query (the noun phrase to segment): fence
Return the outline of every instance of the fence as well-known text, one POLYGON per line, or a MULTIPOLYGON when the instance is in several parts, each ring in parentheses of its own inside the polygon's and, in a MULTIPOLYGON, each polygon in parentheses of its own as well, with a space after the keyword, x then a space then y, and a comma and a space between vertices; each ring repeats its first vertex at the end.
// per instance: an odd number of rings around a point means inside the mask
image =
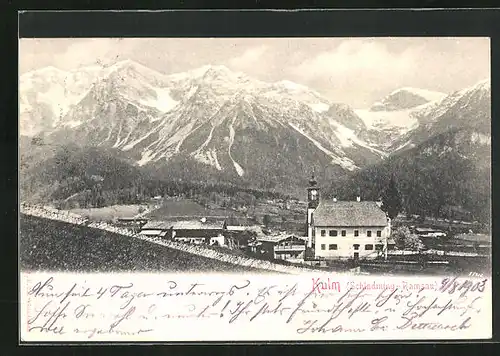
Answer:
POLYGON ((476 253, 467 252, 451 251, 445 251, 441 250, 429 249, 430 250, 418 251, 411 251, 399 250, 389 251, 388 254, 393 256, 400 255, 420 255, 418 254, 427 255, 451 256, 468 257, 485 257, 488 255, 483 255, 476 253))

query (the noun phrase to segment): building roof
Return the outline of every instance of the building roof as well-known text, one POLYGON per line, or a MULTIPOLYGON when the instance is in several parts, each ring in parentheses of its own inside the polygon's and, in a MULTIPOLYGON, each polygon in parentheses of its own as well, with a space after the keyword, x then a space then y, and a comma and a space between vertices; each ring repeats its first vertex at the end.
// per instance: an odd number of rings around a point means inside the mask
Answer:
POLYGON ((456 241, 457 240, 471 242, 491 243, 491 235, 475 233, 471 233, 469 234, 459 234, 455 236, 456 241))
POLYGON ((151 230, 147 229, 149 230, 144 230, 139 233, 142 235, 159 236, 165 233, 167 233, 161 230, 151 230))
POLYGON ((249 219, 245 217, 241 217, 231 216, 227 218, 226 221, 227 226, 250 226, 254 224, 250 223, 249 219))
POLYGON ((307 239, 304 237, 286 234, 280 234, 278 235, 273 235, 259 236, 257 237, 257 241, 262 242, 269 242, 276 243, 289 239, 293 239, 305 241, 307 239))
POLYGON ((174 229, 175 233, 174 239, 179 238, 211 238, 216 237, 223 234, 222 230, 221 229, 215 230, 217 229, 181 229, 179 230, 175 230, 174 229))
POLYGON ((143 218, 125 217, 121 217, 117 219, 117 220, 121 222, 127 222, 144 221, 149 221, 149 219, 147 218, 143 218))
POLYGON ((387 226, 387 219, 386 215, 379 207, 375 201, 346 201, 328 202, 322 201, 314 212, 313 215, 313 219, 314 225, 319 226, 349 227, 366 226, 387 226))
POLYGON ((189 220, 187 221, 151 221, 146 224, 142 227, 142 230, 157 229, 165 230, 168 229, 181 230, 179 229, 194 230, 204 230, 213 229, 222 230, 224 221, 218 222, 204 222, 197 220, 189 220))
POLYGON ((416 230, 414 231, 422 233, 437 232, 442 232, 442 230, 438 229, 423 227, 418 227, 414 229, 416 230))

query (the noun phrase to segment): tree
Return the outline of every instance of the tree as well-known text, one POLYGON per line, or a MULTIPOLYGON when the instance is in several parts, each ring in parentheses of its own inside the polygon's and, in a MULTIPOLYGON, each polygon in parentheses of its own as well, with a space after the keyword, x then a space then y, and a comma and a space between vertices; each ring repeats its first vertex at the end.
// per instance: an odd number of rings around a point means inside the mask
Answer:
POLYGON ((251 242, 255 240, 258 234, 254 231, 246 230, 241 233, 237 233, 232 236, 234 241, 238 247, 243 246, 247 246, 249 242, 251 242))
POLYGON ((382 195, 382 204, 381 208, 388 216, 392 220, 398 215, 402 208, 402 201, 400 193, 398 189, 393 175, 389 182, 388 186, 382 195))
POLYGON ((263 223, 267 228, 268 226, 271 222, 271 218, 270 216, 266 214, 267 215, 264 215, 263 219, 263 223))
POLYGON ((419 251, 423 250, 425 246, 417 235, 412 233, 407 226, 403 226, 393 231, 392 236, 394 238, 395 242, 397 248, 403 250, 419 251))

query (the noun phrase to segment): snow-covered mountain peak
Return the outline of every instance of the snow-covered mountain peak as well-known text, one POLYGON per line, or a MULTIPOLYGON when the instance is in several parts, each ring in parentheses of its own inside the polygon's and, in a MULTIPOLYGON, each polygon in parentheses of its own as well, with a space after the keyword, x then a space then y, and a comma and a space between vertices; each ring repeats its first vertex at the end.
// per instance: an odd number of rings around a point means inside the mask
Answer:
POLYGON ((303 85, 287 80, 283 80, 275 83, 273 84, 277 87, 281 87, 288 90, 293 91, 310 91, 311 89, 303 85))
POLYGON ((417 88, 409 87, 402 87, 393 91, 381 100, 373 104, 373 105, 369 110, 374 112, 383 111, 395 111, 411 109, 425 104, 431 102, 442 100, 446 95, 444 93, 417 88))
POLYGON ((42 68, 38 70, 39 72, 52 71, 57 71, 62 72, 64 71, 54 66, 48 66, 43 68, 42 68))
POLYGON ((169 78, 175 81, 184 80, 198 80, 202 79, 204 80, 208 80, 216 78, 235 79, 244 79, 248 78, 244 73, 240 72, 233 71, 227 67, 223 65, 218 65, 208 64, 200 67, 183 72, 168 75, 169 78))
POLYGON ((204 75, 210 74, 215 75, 229 75, 233 74, 233 71, 232 71, 227 67, 223 65, 208 64, 201 67, 200 67, 199 71, 204 73, 204 75))
POLYGON ((115 63, 108 67, 112 70, 134 70, 138 71, 157 72, 135 61, 128 59, 126 59, 115 63))
POLYGON ((471 87, 468 89, 472 91, 476 90, 487 91, 491 91, 491 81, 488 77, 487 79, 482 80, 477 83, 471 87))
POLYGON ((118 62, 113 65, 106 68, 105 72, 107 76, 111 76, 115 75, 122 78, 135 78, 139 80, 145 81, 151 84, 158 86, 166 86, 166 76, 162 73, 147 67, 137 62, 130 60, 124 60, 119 62, 118 62))
POLYGON ((251 95, 259 97, 273 98, 282 100, 286 98, 306 103, 315 110, 319 112, 324 112, 328 110, 330 106, 329 101, 317 92, 303 85, 287 80, 283 80, 276 82, 264 82, 260 80, 249 76, 242 72, 234 71, 223 65, 206 65, 201 67, 184 72, 168 75, 168 79, 180 90, 183 90, 192 94, 197 93, 206 98, 214 93, 225 100, 234 96, 237 92, 240 95, 251 95))
POLYGON ((418 112, 424 111, 448 97, 443 93, 419 88, 409 87, 402 87, 393 91, 378 102, 374 103, 370 109, 355 110, 356 114, 362 119, 372 136, 377 138, 377 140, 382 146, 387 147, 391 146, 394 141, 419 127, 420 123, 418 112))
POLYGON ((20 76, 22 78, 28 78, 38 76, 46 76, 57 75, 66 74, 67 72, 53 66, 49 66, 33 70, 25 73, 20 76))
POLYGON ((404 92, 412 94, 417 95, 425 99, 429 102, 443 99, 446 95, 445 93, 434 91, 419 88, 411 87, 404 87, 397 89, 388 95, 390 96, 395 95, 399 93, 404 93, 404 92))
POLYGON ((356 110, 356 112, 362 119, 369 130, 382 131, 390 135, 390 141, 409 131, 413 130, 419 126, 418 112, 423 111, 445 99, 447 95, 443 93, 424 89, 406 86, 398 88, 390 93, 381 100, 373 104, 371 108, 367 110, 356 110))
POLYGON ((431 136, 446 132, 450 130, 472 129, 484 136, 474 136, 474 140, 481 142, 485 141, 484 137, 491 136, 491 86, 489 80, 483 80, 473 85, 454 92, 448 95, 441 100, 429 103, 412 111, 411 116, 417 120, 419 124, 416 129, 398 140, 397 144, 412 142, 416 144, 426 141, 431 136))
POLYGON ((460 107, 464 107, 475 102, 485 101, 489 103, 491 99, 489 96, 491 92, 491 83, 490 79, 484 79, 469 87, 454 92, 446 96, 438 101, 432 102, 414 111, 413 116, 417 118, 425 118, 425 122, 430 122, 435 120, 451 108, 458 104, 460 107))

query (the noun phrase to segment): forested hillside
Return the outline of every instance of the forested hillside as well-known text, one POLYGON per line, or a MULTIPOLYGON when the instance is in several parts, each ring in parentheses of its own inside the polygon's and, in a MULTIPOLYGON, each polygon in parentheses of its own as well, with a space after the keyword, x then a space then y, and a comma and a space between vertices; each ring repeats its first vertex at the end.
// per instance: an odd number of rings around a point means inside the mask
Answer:
POLYGON ((378 199, 390 180, 391 175, 394 175, 403 199, 403 206, 406 213, 438 217, 448 217, 451 210, 462 209, 469 218, 489 223, 491 216, 490 210, 491 204, 491 175, 490 171, 491 153, 491 147, 487 139, 470 129, 453 130, 439 135, 420 145, 399 155, 392 156, 381 164, 374 165, 352 175, 347 179, 328 185, 327 194, 331 195, 335 194, 342 199, 353 199, 359 190, 363 199, 378 199))
POLYGON ((56 202, 59 208, 92 207, 100 207, 118 204, 130 204, 139 203, 158 195, 207 198, 216 194, 232 196, 245 193, 256 198, 267 197, 282 197, 279 193, 261 191, 211 180, 202 181, 200 175, 197 179, 185 180, 172 177, 164 172, 157 172, 141 167, 134 166, 111 150, 92 147, 83 148, 75 145, 67 145, 56 148, 52 151, 46 150, 46 158, 35 161, 31 160, 28 154, 21 158, 21 193, 23 200, 34 202, 56 202))

